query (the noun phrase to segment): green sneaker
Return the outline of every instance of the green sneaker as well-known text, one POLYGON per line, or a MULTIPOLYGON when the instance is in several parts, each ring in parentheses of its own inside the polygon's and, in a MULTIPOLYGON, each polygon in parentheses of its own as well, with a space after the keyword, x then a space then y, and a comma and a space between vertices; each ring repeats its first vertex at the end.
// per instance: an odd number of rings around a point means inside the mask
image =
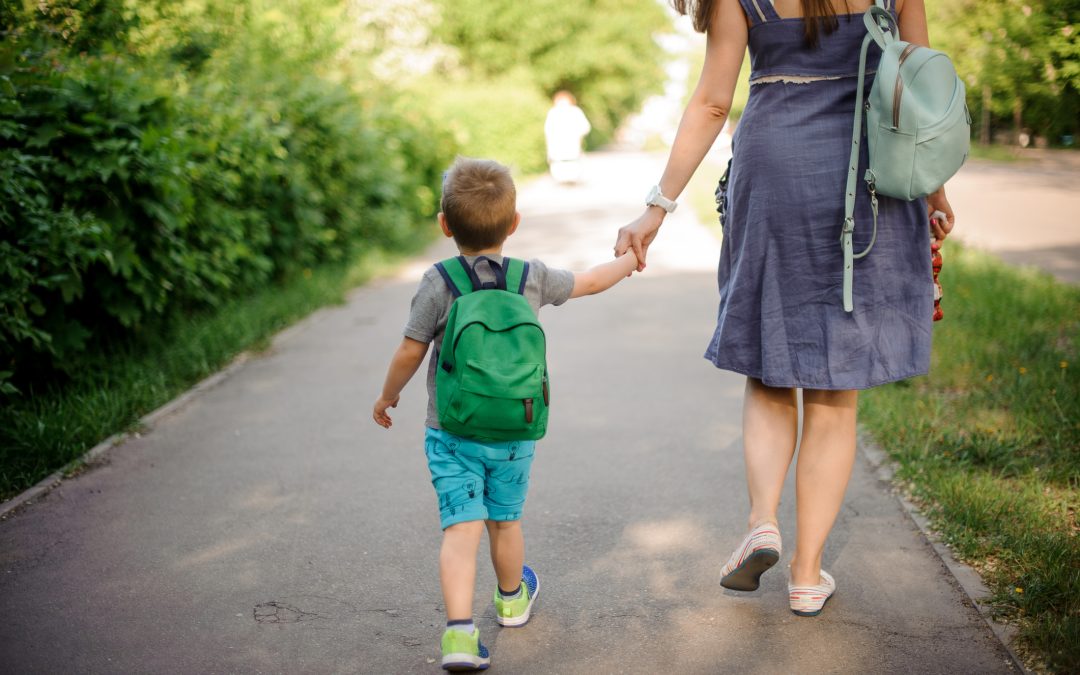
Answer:
POLYGON ((494 596, 494 603, 496 610, 496 620, 501 626, 518 627, 525 625, 529 620, 533 604, 538 596, 539 588, 539 581, 533 570, 526 565, 523 569, 521 586, 522 592, 518 597, 511 600, 503 600, 497 587, 494 596))
POLYGON ((487 648, 479 642, 479 630, 475 629, 471 634, 455 629, 447 629, 442 636, 442 668, 449 671, 483 670, 488 668, 490 664, 490 657, 487 648))

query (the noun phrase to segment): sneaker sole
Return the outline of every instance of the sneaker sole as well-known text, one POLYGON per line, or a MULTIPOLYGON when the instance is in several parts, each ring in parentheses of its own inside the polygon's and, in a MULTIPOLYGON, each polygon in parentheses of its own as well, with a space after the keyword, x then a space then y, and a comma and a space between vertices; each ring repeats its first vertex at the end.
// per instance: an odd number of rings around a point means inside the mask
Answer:
POLYGON ((484 670, 490 666, 490 659, 481 661, 479 657, 468 654, 463 653, 459 654, 449 654, 443 658, 442 667, 445 670, 454 672, 484 670))
POLYGON ((538 577, 536 584, 536 590, 525 610, 521 616, 517 617, 503 617, 497 616, 496 619, 498 624, 505 627, 519 627, 523 626, 529 621, 531 614, 531 610, 533 605, 539 596, 540 588, 540 582, 538 577))
POLYGON ((819 615, 823 610, 825 606, 831 598, 832 594, 823 601, 821 608, 813 611, 803 611, 791 609, 792 613, 798 616, 803 617, 814 617, 819 615))
POLYGON ((753 553, 738 567, 730 573, 722 578, 720 584, 725 588, 738 591, 753 591, 759 588, 761 575, 777 563, 780 557, 779 553, 773 549, 761 549, 753 553))

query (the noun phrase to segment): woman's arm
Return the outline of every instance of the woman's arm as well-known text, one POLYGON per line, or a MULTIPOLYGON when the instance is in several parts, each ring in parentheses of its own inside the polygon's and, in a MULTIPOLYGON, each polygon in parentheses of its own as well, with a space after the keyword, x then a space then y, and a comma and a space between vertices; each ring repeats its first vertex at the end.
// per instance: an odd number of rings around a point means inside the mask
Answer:
MULTIPOLYGON (((738 0, 720 0, 708 27, 705 60, 698 83, 685 109, 663 174, 659 182, 663 195, 670 199, 676 199, 681 193, 722 129, 728 115, 735 87, 746 49, 748 28, 745 15, 738 0)), ((628 225, 620 229, 615 251, 618 257, 632 247, 637 257, 639 271, 644 270, 646 250, 656 235, 665 214, 662 208, 648 206, 644 214, 628 225)))
MULTIPOLYGON (((898 4, 899 9, 898 20, 901 38, 909 43, 930 47, 924 0, 904 0, 898 4)), ((946 196, 944 185, 936 191, 927 197, 928 216, 937 211, 945 212, 946 218, 942 223, 936 219, 930 220, 933 237, 943 241, 955 226, 955 216, 946 196)))

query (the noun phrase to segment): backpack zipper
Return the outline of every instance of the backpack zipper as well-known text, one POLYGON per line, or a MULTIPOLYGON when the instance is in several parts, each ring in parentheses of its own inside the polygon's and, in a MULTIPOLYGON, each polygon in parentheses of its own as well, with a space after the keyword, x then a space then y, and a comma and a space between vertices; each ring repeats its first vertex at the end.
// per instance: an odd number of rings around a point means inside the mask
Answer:
POLYGON ((914 50, 920 46, 915 44, 908 44, 902 52, 898 61, 898 71, 895 84, 893 108, 893 128, 895 129, 899 127, 900 106, 903 89, 903 81, 899 69, 914 50))

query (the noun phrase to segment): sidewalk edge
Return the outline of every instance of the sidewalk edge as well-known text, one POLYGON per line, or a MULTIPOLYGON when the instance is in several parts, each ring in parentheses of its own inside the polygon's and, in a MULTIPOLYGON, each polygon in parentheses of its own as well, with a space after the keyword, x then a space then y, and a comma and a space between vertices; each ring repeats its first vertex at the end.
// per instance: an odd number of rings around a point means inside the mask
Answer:
MULTIPOLYGON (((894 489, 893 493, 906 514, 915 525, 994 635, 1003 647, 1019 672, 1027 674, 1035 672, 1026 667, 1010 645, 1016 631, 1014 627, 995 621, 991 615, 986 602, 991 593, 976 570, 955 558, 952 553, 940 540, 933 531, 928 520, 904 494, 902 490, 894 489)), ((859 429, 857 444, 863 457, 874 470, 874 475, 881 481, 893 487, 897 465, 864 429, 859 429)))
POLYGON ((115 433, 96 445, 82 455, 19 494, 0 504, 0 520, 5 519, 18 509, 32 503, 37 499, 45 496, 61 484, 70 473, 79 467, 89 464, 109 451, 130 439, 151 430, 157 422, 185 406, 198 395, 220 384, 243 366, 253 356, 249 350, 239 354, 224 368, 208 376, 180 395, 140 418, 131 431, 115 433))

